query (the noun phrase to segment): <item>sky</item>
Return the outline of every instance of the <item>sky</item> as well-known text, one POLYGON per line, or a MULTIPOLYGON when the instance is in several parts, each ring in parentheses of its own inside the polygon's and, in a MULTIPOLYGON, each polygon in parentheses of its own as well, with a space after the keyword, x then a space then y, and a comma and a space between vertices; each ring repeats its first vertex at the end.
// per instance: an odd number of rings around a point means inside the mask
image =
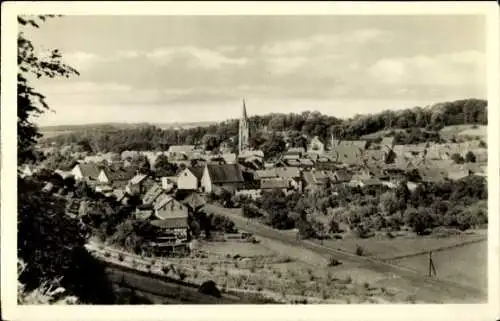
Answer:
POLYGON ((40 126, 105 122, 150 122, 154 123, 216 121, 239 117, 241 113, 241 100, 245 97, 248 115, 313 110, 341 118, 362 114, 427 105, 442 101, 474 97, 486 99, 486 56, 485 19, 480 16, 364 16, 66 16, 50 20, 39 29, 25 30, 41 54, 53 48, 61 49, 65 61, 78 70, 81 75, 66 79, 40 79, 36 84, 54 110, 35 120, 40 126))

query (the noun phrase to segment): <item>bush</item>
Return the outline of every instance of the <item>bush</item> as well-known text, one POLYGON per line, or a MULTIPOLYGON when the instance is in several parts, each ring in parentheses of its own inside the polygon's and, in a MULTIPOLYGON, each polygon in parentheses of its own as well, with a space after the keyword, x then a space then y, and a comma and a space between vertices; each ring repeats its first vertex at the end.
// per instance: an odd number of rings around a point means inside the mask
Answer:
POLYGON ((119 253, 118 258, 118 260, 122 262, 123 260, 124 262, 124 255, 121 253, 119 253))
POLYGON ((356 255, 361 256, 365 256, 366 254, 366 252, 364 248, 358 245, 356 245, 356 249, 355 251, 356 255))
POLYGON ((181 281, 182 281, 187 277, 187 273, 185 271, 181 270, 178 271, 178 276, 181 281))
POLYGON ((104 254, 104 257, 109 258, 111 256, 110 252, 106 251, 104 254))
POLYGON ((468 151, 465 157, 465 162, 470 163, 475 163, 476 161, 476 157, 474 153, 470 151, 468 151))
POLYGON ((213 296, 219 298, 221 297, 221 294, 214 281, 210 280, 211 281, 207 281, 200 285, 199 290, 199 292, 204 294, 213 296))
POLYGON ((333 257, 330 257, 328 261, 328 266, 332 267, 333 266, 337 266, 342 264, 343 263, 339 261, 333 257))
POLYGON ((162 267, 162 270, 164 274, 168 274, 170 271, 170 266, 166 265, 162 267))

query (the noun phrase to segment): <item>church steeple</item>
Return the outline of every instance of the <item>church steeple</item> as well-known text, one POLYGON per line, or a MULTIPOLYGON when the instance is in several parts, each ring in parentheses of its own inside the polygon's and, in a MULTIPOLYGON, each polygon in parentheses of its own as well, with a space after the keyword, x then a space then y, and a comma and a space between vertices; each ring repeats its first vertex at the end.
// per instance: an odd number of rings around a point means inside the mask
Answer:
POLYGON ((246 106, 245 99, 243 99, 242 102, 243 103, 242 108, 242 116, 239 122, 239 133, 238 150, 239 154, 242 154, 242 152, 248 149, 249 141, 248 143, 249 137, 249 127, 247 114, 246 110, 246 106))
POLYGON ((247 119, 247 114, 246 109, 245 100, 243 97, 242 103, 243 101, 242 115, 242 119, 248 120, 247 119))

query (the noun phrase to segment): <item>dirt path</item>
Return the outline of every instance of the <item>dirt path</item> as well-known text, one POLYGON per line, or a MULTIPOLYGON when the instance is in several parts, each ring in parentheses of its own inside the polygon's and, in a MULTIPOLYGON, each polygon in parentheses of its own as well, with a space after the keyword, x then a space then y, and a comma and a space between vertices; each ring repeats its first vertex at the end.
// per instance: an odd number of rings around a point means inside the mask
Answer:
POLYGON ((413 270, 365 257, 361 257, 347 252, 341 251, 311 242, 298 240, 293 236, 268 227, 255 221, 248 220, 241 215, 240 209, 227 209, 212 205, 205 205, 208 211, 227 216, 232 219, 238 229, 253 233, 256 235, 282 242, 289 245, 297 247, 301 249, 305 248, 325 257, 332 256, 343 262, 348 262, 355 265, 360 268, 371 270, 382 274, 386 274, 388 279, 399 279, 397 282, 406 288, 410 287, 415 290, 415 294, 417 298, 424 299, 439 300, 445 302, 465 302, 469 303, 484 302, 487 300, 487 294, 480 290, 459 284, 447 281, 434 279, 424 276, 413 270))

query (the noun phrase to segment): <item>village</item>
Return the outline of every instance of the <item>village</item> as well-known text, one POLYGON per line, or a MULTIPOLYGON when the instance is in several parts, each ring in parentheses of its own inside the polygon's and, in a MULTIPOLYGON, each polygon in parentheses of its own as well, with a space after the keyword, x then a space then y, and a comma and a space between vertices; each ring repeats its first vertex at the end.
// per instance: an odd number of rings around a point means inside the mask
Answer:
MULTIPOLYGON (((102 229, 102 222, 113 216, 119 215, 108 206, 91 209, 92 197, 78 197, 79 193, 57 191, 67 183, 58 184, 54 177, 59 177, 59 181, 81 186, 102 198, 127 207, 134 222, 149 225, 156 231, 140 239, 139 244, 121 247, 126 252, 135 247, 129 255, 137 255, 170 258, 168 262, 185 259, 195 262, 200 255, 207 255, 206 248, 216 251, 208 256, 223 261, 228 257, 239 256, 251 247, 262 241, 276 250, 277 245, 259 234, 260 225, 253 230, 247 226, 254 217, 267 217, 267 224, 277 229, 287 224, 269 218, 269 213, 259 207, 259 202, 264 196, 277 195, 306 198, 310 195, 328 195, 340 201, 338 194, 339 188, 397 190, 403 185, 411 192, 423 184, 459 181, 465 178, 486 176, 487 147, 480 137, 438 144, 434 143, 407 145, 396 145, 393 137, 381 137, 377 139, 340 140, 333 137, 325 143, 317 137, 304 137, 307 147, 289 147, 278 157, 266 158, 263 151, 249 149, 250 126, 244 101, 239 127, 237 151, 233 154, 223 143, 217 151, 207 151, 202 145, 172 145, 165 151, 125 151, 120 154, 112 153, 90 155, 79 152, 71 155, 78 159, 70 171, 57 169, 48 178, 43 190, 48 193, 56 193, 67 200, 67 214, 96 230, 102 229), (161 162, 175 165, 175 175, 163 175, 164 171, 154 167, 161 162), (137 160, 142 157, 151 164, 148 170, 143 170, 137 160), (229 252, 220 254, 223 247, 229 252), (211 223, 205 223, 207 214, 211 223), (249 207, 256 213, 249 214, 249 207)), ((333 217, 309 213, 305 219, 316 232, 306 233, 296 221, 296 235, 288 239, 321 239, 321 246, 325 238, 346 238, 340 232, 360 228, 341 223, 332 228, 333 217)), ((357 232, 353 245, 342 245, 342 249, 360 255, 379 257, 376 246, 369 245, 370 237, 357 232)), ((396 252, 384 259, 402 257, 430 249, 428 245, 418 245, 418 238, 409 251, 396 252)), ((41 169, 33 165, 26 165, 20 169, 24 177, 40 174, 41 169)), ((434 245, 437 250, 444 245, 456 246, 470 239, 460 238, 434 245)), ((319 260, 324 264, 334 266, 342 262, 330 256, 330 261, 319 260)), ((288 263, 294 255, 292 249, 284 252, 289 254, 281 257, 288 263)), ((109 243, 105 237, 91 238, 99 244, 109 243)), ((483 234, 469 236, 472 243, 483 238, 483 234)), ((253 290, 267 287, 253 282, 253 290)), ((303 287, 294 295, 306 294, 303 287)), ((103 245, 95 245, 94 249, 104 249, 103 245)), ((263 259, 259 254, 255 259, 259 263, 263 259)), ((45 150, 46 154, 54 151, 54 147, 45 150)), ((394 242, 389 237, 384 246, 394 242)), ((386 232, 392 238, 397 232, 386 232)), ((232 285, 238 289, 241 280, 232 285)), ((127 244, 128 240, 120 240, 121 244, 127 244)), ((227 271, 220 276, 227 279, 227 271)), ((344 242, 351 242, 349 236, 344 242)))

